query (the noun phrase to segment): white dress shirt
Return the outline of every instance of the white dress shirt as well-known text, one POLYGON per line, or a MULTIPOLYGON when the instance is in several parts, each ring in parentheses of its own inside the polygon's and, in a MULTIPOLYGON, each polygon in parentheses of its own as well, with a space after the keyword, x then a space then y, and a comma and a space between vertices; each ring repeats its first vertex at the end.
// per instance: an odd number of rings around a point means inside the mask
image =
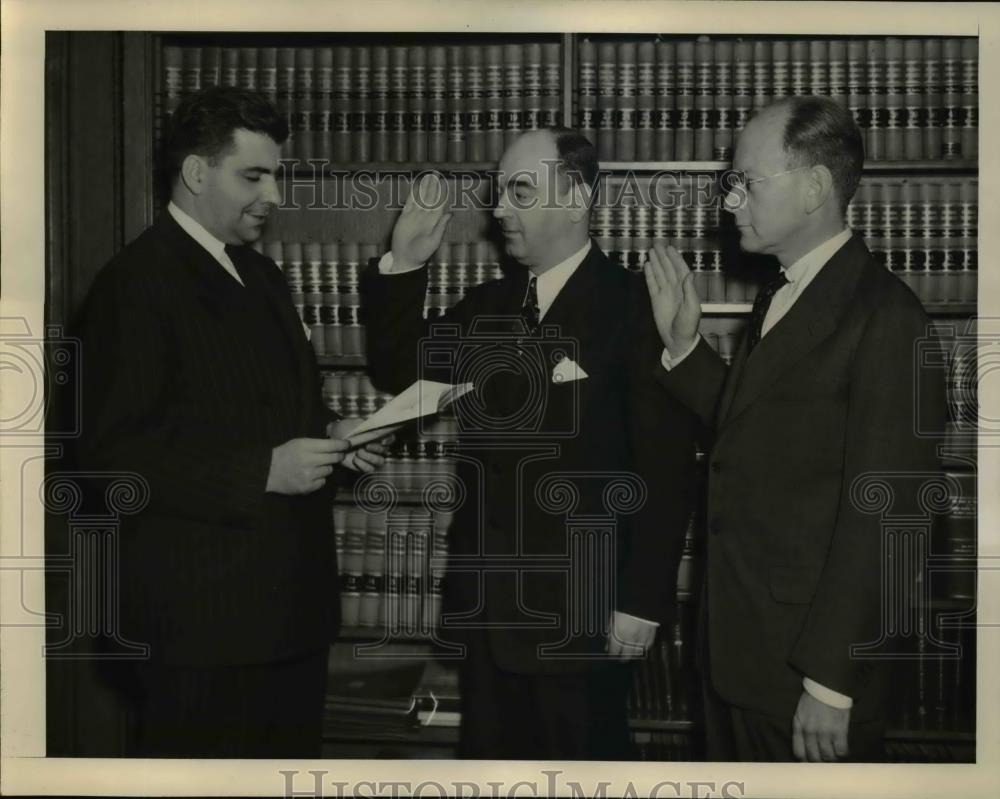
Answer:
POLYGON ((242 285, 244 284, 235 267, 225 250, 225 243, 219 240, 206 230, 202 225, 171 201, 168 205, 168 211, 181 228, 197 242, 238 282, 242 285))
MULTIPOLYGON (((537 276, 536 290, 538 299, 539 311, 539 319, 543 318, 553 302, 566 283, 587 256, 592 245, 589 239, 579 250, 566 259, 537 276)), ((401 270, 393 270, 393 253, 389 251, 383 255, 379 262, 378 267, 381 274, 403 274, 423 267, 420 265, 401 270)))
MULTIPOLYGON (((835 254, 851 238, 852 230, 848 227, 804 255, 790 266, 780 268, 788 282, 775 293, 764 319, 762 327, 762 338, 786 315, 803 291, 835 254)), ((821 685, 807 677, 803 677, 803 687, 812 696, 830 706, 848 710, 853 704, 852 698, 821 685)), ((694 343, 684 352, 673 359, 665 348, 661 357, 662 366, 668 371, 682 362, 696 348, 700 336, 696 336, 694 343)))
MULTIPOLYGON (((562 289, 589 253, 592 245, 589 239, 579 250, 566 259, 537 276, 536 289, 539 307, 539 319, 543 319, 546 313, 562 289)), ((423 267, 420 265, 397 271, 392 271, 393 263, 392 251, 389 251, 382 256, 378 264, 379 272, 383 274, 404 274, 423 267)), ((651 626, 658 627, 660 623, 627 614, 616 610, 617 615, 636 620, 651 626)))

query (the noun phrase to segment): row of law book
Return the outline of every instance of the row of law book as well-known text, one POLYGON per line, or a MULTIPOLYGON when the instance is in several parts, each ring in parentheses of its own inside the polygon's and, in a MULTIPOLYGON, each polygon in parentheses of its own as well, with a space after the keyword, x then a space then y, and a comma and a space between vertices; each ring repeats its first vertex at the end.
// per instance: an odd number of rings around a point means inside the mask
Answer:
POLYGON ((468 162, 497 161, 505 147, 524 131, 562 124, 562 55, 559 41, 478 45, 267 47, 168 46, 164 48, 163 100, 167 114, 172 112, 186 93, 219 84, 259 90, 287 117, 291 134, 282 155, 287 158, 331 160, 335 162, 468 162))
POLYGON ((978 40, 974 38, 913 38, 711 39, 705 35, 694 39, 644 41, 582 40, 577 45, 577 127, 596 144, 601 161, 731 161, 736 139, 754 111, 787 96, 819 95, 831 97, 849 108, 864 134, 867 158, 880 161, 975 159, 978 152, 978 40))
POLYGON ((447 549, 447 531, 452 521, 447 514, 435 513, 415 507, 389 514, 368 513, 361 509, 335 506, 334 514, 343 514, 343 526, 334 525, 339 567, 339 584, 342 624, 349 627, 359 626, 383 629, 391 634, 427 635, 435 628, 440 611, 442 585, 447 549))
POLYGON ((900 648, 907 649, 910 657, 895 664, 897 678, 893 683, 892 711, 889 720, 890 727, 914 731, 973 731, 975 727, 976 681, 976 630, 973 620, 965 619, 967 626, 957 629, 945 629, 933 624, 928 630, 935 630, 934 634, 916 635, 900 648))

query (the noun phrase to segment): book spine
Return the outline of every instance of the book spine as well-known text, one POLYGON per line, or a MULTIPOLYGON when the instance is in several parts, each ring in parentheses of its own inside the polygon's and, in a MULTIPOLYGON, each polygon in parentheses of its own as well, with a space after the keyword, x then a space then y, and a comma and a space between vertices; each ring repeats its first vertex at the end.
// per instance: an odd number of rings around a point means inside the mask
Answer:
POLYGON ((543 112, 543 125, 547 127, 556 127, 564 125, 562 106, 562 48, 560 42, 545 42, 542 47, 542 67, 543 77, 542 90, 543 112))
POLYGON ((637 80, 637 45, 633 42, 620 42, 617 47, 617 77, 615 123, 615 156, 618 161, 635 161, 636 145, 635 131, 637 80))
POLYGON ((918 206, 919 196, 918 189, 912 181, 905 180, 898 187, 899 212, 886 224, 891 224, 889 231, 897 237, 898 249, 898 272, 911 286, 923 303, 932 299, 932 289, 929 274, 920 256, 921 252, 918 226, 919 216, 918 206))
POLYGON ((789 78, 790 94, 794 96, 805 96, 810 93, 809 84, 809 42, 805 40, 795 40, 790 43, 789 50, 789 78))
POLYGON ((714 56, 715 73, 714 130, 712 156, 713 160, 729 162, 733 156, 734 99, 733 72, 733 60, 734 52, 733 43, 727 39, 715 43, 714 56))
POLYGON ((674 157, 679 161, 689 161, 694 159, 695 150, 694 133, 695 98, 695 43, 691 41, 679 41, 676 46, 676 77, 674 157))
POLYGON ((616 149, 615 130, 617 60, 615 44, 603 41, 598 47, 598 86, 597 109, 597 139, 596 143, 599 161, 614 160, 616 149))
POLYGON ((529 43, 524 46, 523 93, 523 117, 522 124, 524 130, 537 130, 546 126, 542 109, 543 62, 542 57, 542 46, 538 43, 529 43))
POLYGON ((713 43, 705 36, 701 36, 695 44, 695 77, 696 83, 694 133, 694 158, 701 161, 711 160, 715 135, 715 103, 713 79, 714 73, 714 62, 713 43))
POLYGON ((885 39, 868 39, 866 45, 866 68, 869 116, 869 126, 866 143, 866 156, 868 160, 884 160, 886 156, 886 129, 887 115, 885 85, 885 39))
POLYGON ((857 40, 850 40, 847 44, 847 68, 846 72, 847 88, 847 103, 856 124, 860 130, 866 147, 866 157, 871 157, 867 150, 867 141, 870 124, 870 113, 868 108, 867 97, 865 54, 865 42, 857 40))
POLYGON ((961 301, 968 303, 976 302, 977 288, 978 252, 977 248, 978 234, 978 206, 977 202, 978 182, 974 180, 965 180, 960 185, 959 202, 959 243, 961 250, 961 273, 959 293, 961 301))
POLYGON ((885 158, 892 161, 902 160, 905 156, 904 141, 904 123, 903 119, 904 107, 904 45, 902 39, 890 37, 884 41, 885 53, 885 158))
POLYGON ((464 48, 465 78, 465 86, 464 90, 465 102, 466 157, 471 161, 478 162, 486 160, 484 78, 482 54, 482 49, 474 46, 464 48))
POLYGON ((339 247, 338 242, 326 242, 321 245, 321 266, 320 289, 322 296, 322 303, 320 315, 323 327, 324 349, 328 355, 338 356, 342 354, 341 332, 338 316, 338 293, 339 279, 338 275, 339 247))
POLYGON ((831 65, 830 60, 829 41, 821 39, 815 39, 809 41, 809 93, 818 96, 831 96, 830 87, 830 71, 831 65))
POLYGON ((942 48, 942 101, 943 105, 942 116, 942 150, 939 156, 948 159, 958 159, 962 157, 962 136, 961 103, 962 99, 961 72, 961 39, 945 39, 942 48))
POLYGON ((753 44, 748 41, 738 41, 734 46, 733 113, 733 144, 734 148, 741 133, 748 123, 753 105, 753 44))
MULTIPOLYGON (((402 606, 402 618, 405 631, 412 633, 420 632, 422 616, 421 600, 424 588, 423 579, 427 559, 428 539, 428 518, 416 510, 412 510, 409 534, 406 544, 406 554, 403 589, 401 594, 402 606)), ((421 463, 415 471, 421 471, 421 463)))
POLYGON ((359 620, 360 626, 373 627, 378 626, 381 618, 381 604, 385 590, 386 528, 385 514, 369 514, 367 518, 366 533, 366 545, 360 594, 359 620))
POLYGON ((285 117, 290 133, 289 137, 282 151, 282 157, 291 159, 295 157, 297 145, 294 134, 295 126, 294 114, 295 76, 295 48, 289 47, 278 48, 277 57, 277 80, 276 103, 278 112, 285 117))
POLYGON ((449 46, 447 50, 447 153, 447 160, 456 163, 462 163, 466 157, 465 99, 465 67, 463 55, 464 48, 460 46, 449 46))
POLYGON ((321 273, 322 269, 321 248, 319 242, 306 242, 303 247, 303 274, 305 299, 304 308, 304 324, 310 329, 310 342, 317 356, 326 355, 325 338, 325 329, 322 317, 323 297, 321 286, 321 273))
POLYGON ((656 160, 654 145, 655 141, 656 71, 656 52, 654 42, 645 41, 638 44, 637 53, 636 84, 635 157, 638 161, 651 161, 656 160))
POLYGON ((390 161, 392 157, 391 128, 391 109, 390 48, 383 46, 373 47, 372 56, 371 104, 370 126, 371 152, 372 162, 383 163, 390 161))
POLYGON ((485 114, 484 118, 485 160, 496 163, 502 155, 504 139, 503 122, 504 108, 503 85, 503 49, 499 46, 492 45, 485 48, 484 67, 484 84, 485 114))
POLYGON ((773 91, 771 57, 772 59, 772 49, 769 41, 755 40, 752 43, 752 74, 753 96, 752 109, 757 110, 770 104, 773 91))
POLYGON ((941 157, 943 150, 943 106, 942 87, 943 83, 942 66, 942 52, 941 39, 934 37, 923 39, 923 83, 925 118, 923 157, 929 159, 936 159, 941 157))
POLYGON ((430 46, 428 51, 428 160, 432 163, 440 163, 446 161, 448 152, 447 82, 447 49, 441 46, 430 46))
POLYGON ((365 163, 371 161, 371 50, 367 47, 354 47, 352 56, 354 71, 354 82, 352 96, 351 137, 352 141, 351 152, 351 160, 365 163))
POLYGON ((390 631, 399 631, 402 627, 402 612, 401 602, 406 561, 406 529, 387 522, 387 542, 384 575, 384 588, 380 610, 380 626, 390 631))
POLYGON ((626 257, 627 268, 633 272, 641 272, 643 262, 652 242, 652 229, 651 208, 645 204, 640 204, 634 210, 632 225, 632 236, 631 245, 626 257))
POLYGON ((340 302, 338 317, 341 323, 341 332, 342 354, 346 356, 362 355, 363 350, 360 321, 360 304, 358 282, 360 267, 360 245, 356 242, 345 242, 340 245, 340 265, 339 276, 341 283, 339 288, 340 302))
POLYGON ((244 47, 238 49, 239 55, 239 63, 237 79, 237 84, 240 88, 250 90, 257 90, 258 86, 258 60, 259 54, 257 48, 251 47, 244 47))
POLYGON ((408 160, 422 163, 428 160, 428 108, 427 85, 427 48, 419 46, 410 46, 408 53, 409 74, 408 79, 408 160))
POLYGON ((311 48, 303 47, 296 50, 295 74, 295 86, 293 102, 293 136, 296 141, 295 149, 296 157, 304 162, 314 157, 313 147, 314 143, 313 125, 314 107, 314 85, 315 67, 314 52, 311 48))
POLYGON ((941 183, 930 180, 925 180, 919 184, 919 214, 918 231, 921 242, 921 254, 917 262, 927 271, 931 302, 946 302, 955 299, 953 295, 954 285, 944 268, 944 261, 940 236, 941 231, 940 208, 941 183))
POLYGON ((848 98, 847 85, 847 46, 844 40, 831 40, 828 44, 828 59, 829 93, 830 97, 839 103, 846 106, 848 98))
POLYGON ((360 619, 361 588, 364 575, 365 541, 364 516, 359 510, 351 509, 346 514, 345 522, 344 549, 342 561, 340 587, 341 613, 341 622, 343 626, 358 626, 360 619))
MULTIPOLYGON (((257 89, 271 104, 276 104, 278 92, 278 66, 277 57, 278 51, 276 47, 263 47, 257 49, 257 89)), ((219 80, 223 80, 221 71, 219 80)))
POLYGON ((961 63, 962 110, 961 116, 962 124, 961 138, 962 158, 973 159, 978 158, 978 42, 975 37, 962 40, 961 63))
POLYGON ((180 102, 183 92, 183 53, 182 48, 175 46, 166 46, 163 51, 164 77, 163 85, 164 89, 164 112, 168 115, 172 114, 180 102))
POLYGON ((790 69, 790 45, 788 41, 782 40, 772 42, 771 55, 772 96, 777 99, 789 96, 792 92, 790 69))
POLYGON ((674 42, 656 42, 655 105, 654 158, 670 161, 675 159, 675 129, 676 67, 675 63, 676 49, 674 42))
POLYGON ((239 48, 232 47, 222 48, 221 56, 220 79, 220 85, 228 87, 235 87, 239 85, 239 81, 241 54, 239 48))
POLYGON ((220 85, 221 77, 221 64, 222 52, 220 47, 216 46, 208 46, 203 48, 202 61, 202 86, 206 88, 220 85))
POLYGON ((202 87, 201 83, 202 69, 202 49, 199 47, 185 47, 183 50, 183 73, 182 77, 184 94, 191 94, 199 91, 202 87))
POLYGON ((628 268, 628 254, 631 249, 631 232, 633 207, 624 203, 615 208, 613 216, 614 226, 613 230, 614 244, 612 261, 621 268, 628 268))
POLYGON ((504 59, 503 70, 503 142, 505 148, 511 145, 523 132, 523 83, 524 55, 521 45, 515 44, 504 45, 503 55, 504 59))
POLYGON ((394 46, 391 50, 391 63, 389 101, 389 120, 390 160, 397 162, 407 161, 408 155, 408 122, 409 116, 408 101, 409 83, 408 79, 409 73, 408 65, 409 55, 406 46, 394 46))
POLYGON ((927 123, 923 92, 924 67, 923 62, 923 42, 919 39, 907 39, 904 44, 904 59, 903 74, 904 94, 902 122, 903 130, 903 157, 908 160, 918 160, 923 156, 924 133, 927 123))

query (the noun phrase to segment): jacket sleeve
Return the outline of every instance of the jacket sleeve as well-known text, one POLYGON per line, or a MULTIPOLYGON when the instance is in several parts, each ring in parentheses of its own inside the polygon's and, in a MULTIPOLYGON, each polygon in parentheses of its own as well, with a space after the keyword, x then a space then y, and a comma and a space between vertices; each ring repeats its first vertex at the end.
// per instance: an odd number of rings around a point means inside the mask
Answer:
POLYGON ((81 327, 83 357, 80 372, 83 427, 78 452, 79 465, 90 470, 131 471, 148 482, 151 512, 227 526, 247 527, 261 514, 272 450, 265 446, 223 447, 191 433, 172 421, 168 382, 172 363, 185 354, 176 351, 161 307, 170 290, 132 269, 104 270, 91 291, 81 327))
POLYGON ((695 440, 697 420, 693 413, 659 383, 652 367, 657 364, 662 346, 651 315, 645 285, 639 285, 640 291, 632 292, 630 300, 627 373, 628 401, 627 422, 632 468, 646 486, 646 502, 629 520, 629 544, 621 571, 617 609, 648 620, 664 623, 671 617, 676 603, 677 577, 684 541, 695 499, 695 440))
POLYGON ((717 408, 728 369, 721 357, 701 338, 693 351, 670 371, 666 370, 659 362, 659 354, 656 358, 655 375, 660 384, 686 407, 695 413, 707 430, 713 430, 717 408))
POLYGON ((866 671, 866 660, 851 657, 851 645, 874 643, 882 637, 882 515, 861 508, 852 488, 857 480, 870 474, 886 484, 892 496, 892 512, 908 514, 919 510, 917 493, 923 477, 939 473, 935 439, 918 437, 915 412, 919 407, 924 420, 944 430, 944 384, 938 375, 919 375, 916 343, 926 335, 927 318, 915 297, 898 291, 870 316, 855 354, 850 379, 842 492, 830 548, 808 616, 790 656, 791 665, 816 682, 848 696, 856 696, 866 671))
MULTIPOLYGON (((369 376, 376 388, 395 394, 404 390, 418 379, 428 379, 451 383, 455 379, 450 368, 434 365, 422 357, 423 341, 430 335, 432 326, 422 317, 428 280, 428 267, 395 274, 381 274, 378 269, 378 259, 372 259, 362 276, 361 292, 366 332, 366 351, 369 376)), ((460 335, 467 328, 477 288, 447 311, 443 318, 433 324, 457 324, 460 335)))

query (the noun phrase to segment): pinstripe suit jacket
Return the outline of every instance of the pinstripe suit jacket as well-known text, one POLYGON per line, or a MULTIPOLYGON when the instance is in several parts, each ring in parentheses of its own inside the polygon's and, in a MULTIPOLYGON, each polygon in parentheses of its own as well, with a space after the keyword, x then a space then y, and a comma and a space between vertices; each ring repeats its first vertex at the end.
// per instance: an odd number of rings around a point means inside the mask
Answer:
POLYGON ((89 469, 130 470, 149 482, 150 503, 138 516, 121 520, 120 626, 127 638, 152 645, 152 658, 174 663, 264 663, 327 645, 339 625, 336 583, 337 568, 330 514, 331 487, 301 498, 264 493, 272 448, 296 436, 323 436, 329 416, 322 402, 316 363, 279 270, 272 261, 247 248, 239 259, 246 287, 242 287, 166 213, 106 265, 94 282, 82 318, 83 427, 78 461, 89 469))

